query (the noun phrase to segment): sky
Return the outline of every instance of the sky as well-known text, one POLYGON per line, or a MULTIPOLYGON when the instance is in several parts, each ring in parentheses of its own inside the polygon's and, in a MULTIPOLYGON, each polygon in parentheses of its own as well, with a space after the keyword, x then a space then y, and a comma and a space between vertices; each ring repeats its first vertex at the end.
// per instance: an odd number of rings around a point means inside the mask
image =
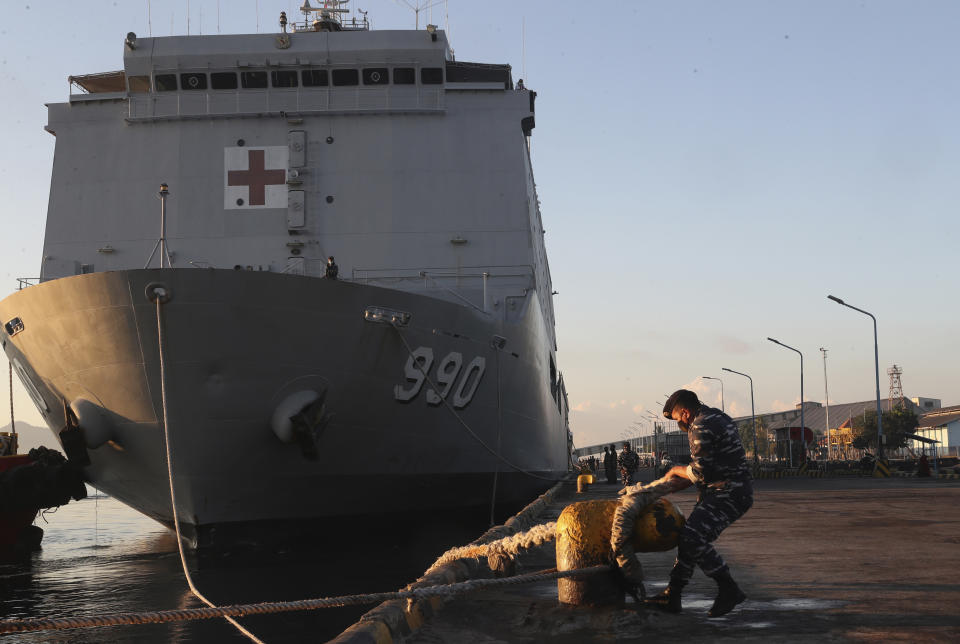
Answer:
MULTIPOLYGON (((725 409, 734 416, 751 413, 748 379, 720 370, 725 366, 753 377, 756 413, 790 409, 800 401, 800 355, 766 340, 773 337, 803 353, 804 400, 824 402, 824 347, 831 402, 870 400, 875 396, 873 329, 870 317, 826 300, 831 293, 877 317, 881 397, 889 391, 888 367, 900 366, 905 396, 940 398, 943 405, 960 404, 956 368, 960 345, 956 240, 960 237, 960 43, 960 4, 951 0, 616 1, 612 2, 451 0, 420 11, 420 28, 428 21, 446 28, 458 61, 512 64, 513 74, 539 95, 531 149, 555 291, 559 365, 568 389, 575 444, 582 446, 650 432, 649 417, 675 388, 691 388, 710 404, 721 405, 721 377, 725 409)), ((121 69, 124 35, 180 35, 197 33, 273 32, 281 9, 295 17, 297 2, 260 0, 18 1, 0 8, 0 276, 0 297, 16 290, 16 278, 38 275, 55 138, 43 131, 46 104, 67 100, 67 76, 121 69)), ((374 29, 414 28, 416 0, 353 0, 349 7, 367 10, 374 29)), ((16 419, 43 424, 23 390, 15 383, 16 419)))

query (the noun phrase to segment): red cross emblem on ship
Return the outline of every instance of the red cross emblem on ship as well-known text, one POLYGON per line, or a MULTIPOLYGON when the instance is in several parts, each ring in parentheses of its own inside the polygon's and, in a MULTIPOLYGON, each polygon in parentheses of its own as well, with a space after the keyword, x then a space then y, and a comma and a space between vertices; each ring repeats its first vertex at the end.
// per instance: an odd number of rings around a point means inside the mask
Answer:
POLYGON ((244 186, 249 188, 249 197, 248 202, 250 206, 263 206, 266 202, 266 186, 284 184, 286 180, 286 171, 282 169, 266 169, 265 160, 265 150, 247 150, 248 160, 248 170, 228 170, 227 175, 227 186, 244 186))

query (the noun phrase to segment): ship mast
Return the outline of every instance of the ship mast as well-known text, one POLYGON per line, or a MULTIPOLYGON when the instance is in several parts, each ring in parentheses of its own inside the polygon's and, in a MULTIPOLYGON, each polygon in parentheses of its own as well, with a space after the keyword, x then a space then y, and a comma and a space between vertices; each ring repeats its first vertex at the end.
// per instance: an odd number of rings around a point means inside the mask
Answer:
POLYGON ((299 9, 304 15, 304 21, 293 25, 293 32, 316 31, 324 31, 328 32, 341 31, 368 30, 369 24, 365 12, 359 11, 363 19, 351 18, 347 20, 340 15, 347 14, 351 11, 344 7, 349 0, 321 0, 320 5, 315 7, 310 4, 310 0, 305 0, 299 9), (311 19, 311 14, 317 15, 311 19))

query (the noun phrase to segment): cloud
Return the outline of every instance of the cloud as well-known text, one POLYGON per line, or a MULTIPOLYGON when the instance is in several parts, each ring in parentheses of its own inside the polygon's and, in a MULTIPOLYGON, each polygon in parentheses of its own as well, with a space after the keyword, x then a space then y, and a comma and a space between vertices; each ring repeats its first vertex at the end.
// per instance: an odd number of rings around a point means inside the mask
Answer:
POLYGON ((621 400, 619 401, 611 401, 607 406, 611 409, 616 409, 617 407, 621 407, 626 405, 626 400, 621 400))
POLYGON ((637 404, 632 407, 632 412, 635 414, 639 414, 645 410, 645 406, 641 404, 637 404))
POLYGON ((592 405, 592 401, 587 401, 576 404, 572 409, 574 411, 581 412, 585 412, 589 410, 592 405))
POLYGON ((750 353, 752 349, 752 345, 732 336, 721 335, 717 337, 717 341, 721 349, 727 353, 740 355, 750 353))

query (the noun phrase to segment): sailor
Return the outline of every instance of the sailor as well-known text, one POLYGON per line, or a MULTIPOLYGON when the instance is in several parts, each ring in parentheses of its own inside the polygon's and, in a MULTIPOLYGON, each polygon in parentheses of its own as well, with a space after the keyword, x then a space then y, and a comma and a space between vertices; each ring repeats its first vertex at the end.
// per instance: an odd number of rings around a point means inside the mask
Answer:
POLYGON ((609 447, 605 446, 604 449, 604 464, 605 472, 608 484, 616 484, 616 463, 617 459, 615 449, 615 447, 612 443, 609 447))
POLYGON ((639 466, 639 458, 637 454, 633 452, 628 442, 624 442, 621 453, 618 455, 617 462, 620 469, 622 482, 624 486, 630 485, 632 478, 639 466))
POLYGON ((681 611, 681 592, 698 566, 718 583, 718 594, 707 616, 718 617, 726 614, 747 598, 730 575, 729 568, 711 544, 724 529, 744 514, 753 504, 751 476, 736 424, 725 413, 702 404, 694 392, 682 389, 673 393, 664 404, 663 413, 666 418, 677 421, 680 428, 687 433, 692 460, 689 466, 673 466, 664 477, 686 479, 686 487, 694 483, 699 489, 699 497, 680 534, 677 558, 666 589, 647 602, 674 614, 681 611))
POLYGON ((516 90, 521 91, 525 89, 524 83, 522 79, 518 79, 517 83, 516 84, 516 90))
POLYGON ((325 271, 325 278, 334 280, 338 279, 338 275, 339 269, 337 265, 334 260, 334 256, 329 256, 327 260, 327 265, 325 271))

